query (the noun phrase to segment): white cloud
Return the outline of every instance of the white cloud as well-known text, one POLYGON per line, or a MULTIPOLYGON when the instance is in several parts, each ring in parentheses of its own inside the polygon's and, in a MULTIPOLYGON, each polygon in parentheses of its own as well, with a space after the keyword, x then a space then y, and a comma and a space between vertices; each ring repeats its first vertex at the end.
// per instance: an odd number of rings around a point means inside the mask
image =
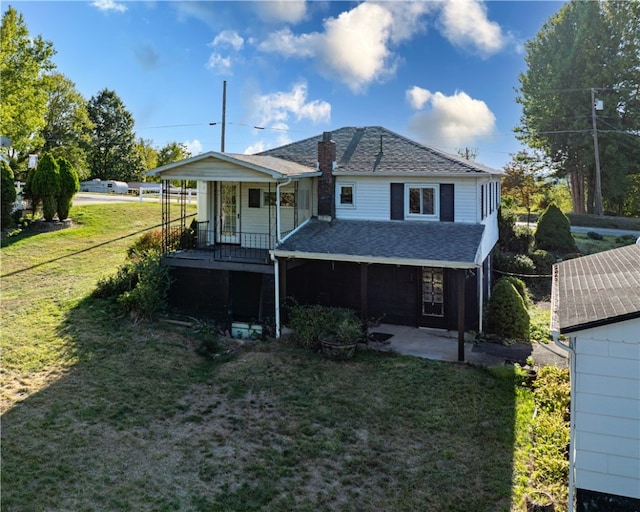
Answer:
POLYGON ((329 18, 324 21, 324 31, 296 35, 288 28, 273 33, 257 46, 262 51, 279 53, 287 57, 314 58, 320 71, 324 76, 344 82, 353 92, 363 92, 371 82, 382 81, 395 73, 398 59, 392 50, 392 46, 410 38, 422 28, 421 16, 431 9, 425 2, 399 3, 390 2, 381 4, 369 3, 362 3, 350 10, 343 12, 336 18, 329 18))
POLYGON ((307 84, 302 81, 293 85, 289 92, 279 92, 263 95, 256 94, 252 99, 252 111, 256 113, 257 124, 261 126, 270 125, 281 130, 289 127, 285 124, 292 115, 296 120, 309 120, 315 123, 330 121, 331 105, 327 102, 320 100, 307 101, 307 84))
POLYGON ((505 47, 509 39, 503 32, 499 24, 488 19, 486 5, 478 0, 450 0, 442 4, 440 16, 440 29, 443 34, 453 45, 463 48, 469 48, 474 50, 483 57, 487 57, 500 51, 505 47))
POLYGON ((305 0, 262 0, 254 4, 256 12, 264 21, 271 22, 297 23, 303 20, 306 16, 307 12, 305 0))
POLYGON ((281 54, 286 57, 313 57, 316 51, 316 47, 320 46, 321 41, 318 40, 322 37, 318 33, 295 35, 288 27, 272 33, 265 40, 258 44, 258 49, 265 52, 272 52, 281 54))
POLYGON ((243 48, 244 40, 236 31, 230 30, 224 30, 218 34, 210 44, 210 46, 214 47, 221 46, 225 46, 232 47, 236 52, 243 48))
POLYGON ((118 2, 114 0, 95 0, 90 4, 102 11, 109 11, 124 12, 127 10, 127 6, 122 3, 118 2))
POLYGON ((255 143, 245 148, 244 152, 243 153, 247 155, 250 155, 258 153, 265 151, 265 145, 264 141, 256 141, 255 143))
POLYGON ((431 92, 418 86, 413 86, 412 88, 407 90, 405 94, 407 100, 414 109, 418 110, 422 109, 432 96, 431 92))
POLYGON ((212 70, 219 74, 224 75, 231 75, 232 73, 231 68, 232 66, 230 57, 224 57, 217 53, 212 53, 208 60, 207 67, 212 70))
POLYGON ((409 129, 415 134, 421 142, 434 145, 457 146, 463 146, 473 143, 477 138, 489 136, 494 132, 496 120, 495 116, 484 101, 475 99, 461 91, 456 91, 451 97, 439 92, 431 93, 427 90, 421 89, 430 95, 427 102, 430 109, 416 113, 409 121, 409 129))
POLYGON ((183 144, 186 148, 189 153, 193 156, 195 156, 202 153, 203 148, 201 143, 199 140, 195 139, 192 141, 187 141, 183 142, 183 144))

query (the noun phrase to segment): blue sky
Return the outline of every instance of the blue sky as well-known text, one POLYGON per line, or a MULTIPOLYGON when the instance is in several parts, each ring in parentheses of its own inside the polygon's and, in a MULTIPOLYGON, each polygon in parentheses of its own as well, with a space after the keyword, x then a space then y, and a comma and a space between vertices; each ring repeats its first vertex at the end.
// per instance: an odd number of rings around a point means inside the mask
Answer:
POLYGON ((466 147, 477 150, 480 162, 500 169, 520 147, 512 132, 522 113, 514 98, 520 72, 526 71, 524 45, 561 6, 563 2, 528 2, 461 0, 441 2, 347 2, 294 0, 249 2, 141 1, 98 0, 93 2, 21 1, 10 3, 22 14, 32 36, 38 34, 52 42, 57 52, 54 59, 59 71, 75 82, 78 90, 88 99, 105 87, 116 91, 135 120, 135 133, 159 147, 171 141, 186 143, 193 153, 220 149, 223 81, 227 82, 225 151, 238 153, 255 152, 345 126, 381 125, 417 141, 452 153, 466 147))

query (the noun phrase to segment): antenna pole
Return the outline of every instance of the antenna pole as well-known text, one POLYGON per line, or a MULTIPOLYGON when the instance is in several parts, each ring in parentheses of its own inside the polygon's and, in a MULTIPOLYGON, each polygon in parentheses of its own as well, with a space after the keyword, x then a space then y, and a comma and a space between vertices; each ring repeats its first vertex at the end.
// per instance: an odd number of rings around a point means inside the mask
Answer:
POLYGON ((225 152, 225 140, 226 118, 226 88, 227 84, 226 79, 223 83, 223 96, 222 115, 222 119, 221 142, 221 152, 225 152))

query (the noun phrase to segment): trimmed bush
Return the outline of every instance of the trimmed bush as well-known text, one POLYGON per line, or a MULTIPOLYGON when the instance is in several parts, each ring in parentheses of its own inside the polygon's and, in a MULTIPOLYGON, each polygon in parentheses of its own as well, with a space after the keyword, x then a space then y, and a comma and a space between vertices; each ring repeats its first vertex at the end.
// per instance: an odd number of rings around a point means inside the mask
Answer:
POLYGON ((535 274, 535 265, 531 258, 523 254, 513 254, 496 251, 494 255, 494 263, 496 270, 509 273, 529 275, 535 274))
POLYGON ((602 235, 599 233, 594 231, 590 231, 587 233, 587 237, 591 239, 596 240, 598 241, 603 240, 603 235, 602 235))
POLYGON ((514 339, 529 340, 529 331, 530 317, 526 306, 520 294, 509 279, 505 278, 501 278, 494 286, 487 313, 487 322, 489 332, 500 336, 504 338, 514 339))
POLYGON ((59 220, 63 220, 68 218, 69 213, 72 203, 73 196, 78 192, 80 187, 77 173, 69 161, 63 158, 59 160, 60 185, 57 197, 57 212, 59 220))
POLYGON ((525 226, 516 226, 515 229, 514 234, 507 248, 510 252, 522 254, 528 254, 532 248, 534 239, 532 230, 525 226))
POLYGON ((60 188, 60 179, 59 166, 56 160, 49 153, 45 153, 45 155, 39 160, 38 165, 30 183, 30 189, 35 196, 41 198, 43 210, 43 216, 46 221, 52 221, 56 213, 57 207, 57 198, 60 188))
POLYGON ((539 218, 536 231, 534 235, 536 248, 550 251, 561 254, 577 252, 577 248, 571 233, 569 220, 560 209, 551 203, 539 218))
POLYGON ((504 277, 513 285, 518 292, 522 298, 524 303, 527 308, 531 305, 531 299, 528 291, 527 286, 524 281, 515 277, 511 276, 504 277))
POLYGON ((530 256, 536 268, 537 273, 543 275, 550 275, 552 271, 552 267, 556 262, 556 258, 551 252, 539 249, 532 252, 530 256))
POLYGON ((16 199, 16 192, 14 182, 14 174, 7 162, 2 161, 0 169, 0 185, 1 189, 0 194, 0 205, 1 211, 0 226, 2 230, 12 226, 12 213, 13 205, 16 199))

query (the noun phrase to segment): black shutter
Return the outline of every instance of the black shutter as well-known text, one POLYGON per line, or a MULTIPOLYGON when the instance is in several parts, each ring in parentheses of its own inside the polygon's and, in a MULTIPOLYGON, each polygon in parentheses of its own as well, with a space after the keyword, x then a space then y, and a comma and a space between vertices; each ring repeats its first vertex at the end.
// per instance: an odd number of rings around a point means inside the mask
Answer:
POLYGON ((440 221, 445 222, 454 222, 454 184, 440 184, 440 221))
POLYGON ((391 220, 404 220, 404 183, 391 183, 390 186, 390 211, 390 216, 391 220))

